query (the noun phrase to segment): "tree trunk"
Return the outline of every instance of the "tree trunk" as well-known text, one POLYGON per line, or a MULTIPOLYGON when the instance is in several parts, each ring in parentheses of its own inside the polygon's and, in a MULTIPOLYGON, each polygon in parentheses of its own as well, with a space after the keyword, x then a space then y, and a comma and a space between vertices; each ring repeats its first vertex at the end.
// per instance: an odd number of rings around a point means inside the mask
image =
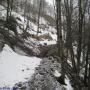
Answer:
POLYGON ((71 59, 72 61, 73 71, 77 72, 76 71, 76 64, 75 63, 74 54, 72 42, 72 35, 71 30, 72 32, 71 28, 72 30, 71 26, 72 28, 72 8, 73 10, 72 2, 74 1, 70 0, 70 7, 69 4, 68 0, 64 0, 66 12, 65 16, 66 15, 67 29, 66 43, 66 47, 70 50, 71 59))
POLYGON ((10 5, 10 0, 7 0, 7 15, 6 19, 8 19, 9 15, 10 5))
POLYGON ((90 90, 90 61, 89 63, 89 72, 88 83, 88 90, 90 90))
POLYGON ((64 63, 64 57, 63 48, 64 50, 63 45, 62 33, 62 29, 61 16, 61 0, 56 0, 57 12, 57 18, 56 22, 57 28, 57 37, 58 51, 58 55, 60 59, 61 65, 61 74, 64 78, 65 76, 64 63))
POLYGON ((38 22, 37 33, 37 37, 39 32, 40 20, 41 10, 42 0, 40 0, 39 8, 38 15, 38 22))

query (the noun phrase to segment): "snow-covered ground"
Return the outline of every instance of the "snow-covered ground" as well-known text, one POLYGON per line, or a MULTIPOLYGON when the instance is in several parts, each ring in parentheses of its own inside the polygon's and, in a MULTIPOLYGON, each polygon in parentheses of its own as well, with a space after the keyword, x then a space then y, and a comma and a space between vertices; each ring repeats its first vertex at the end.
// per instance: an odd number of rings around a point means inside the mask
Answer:
POLYGON ((29 78, 30 80, 30 78, 34 72, 36 66, 37 67, 40 63, 41 59, 40 58, 32 57, 22 56, 18 54, 17 54, 7 45, 6 44, 3 50, 0 54, 0 87, 11 86, 9 87, 15 86, 13 85, 19 82, 24 82, 28 80, 29 78))
MULTIPOLYGON (((57 60, 52 58, 52 59, 47 58, 43 58, 43 59, 40 64, 39 67, 36 68, 35 72, 30 81, 26 84, 26 88, 25 90, 73 90, 72 86, 71 85, 68 77, 66 76, 65 82, 67 85, 67 86, 60 84, 56 79, 56 77, 60 77, 61 74, 60 73, 61 69, 60 71, 60 65, 61 67, 60 62, 59 64, 57 60), (27 87, 28 86, 30 87, 27 87)), ((25 82, 23 85, 22 83, 22 87, 25 86, 25 82)), ((20 90, 22 90, 21 88, 20 90)))
MULTIPOLYGON (((40 63, 41 59, 40 58, 32 57, 22 56, 16 53, 7 45, 6 44, 3 50, 0 54, 0 87, 7 86, 12 86, 17 83, 19 82, 23 82, 27 81, 34 72, 35 67, 37 67, 40 63)), ((25 38, 25 42, 28 42, 29 43, 29 47, 27 43, 24 44, 30 48, 30 45, 35 42, 33 50, 35 50, 36 52, 35 45, 39 45, 40 44, 44 45, 45 42, 47 45, 51 44, 55 44, 57 39, 56 32, 55 28, 54 28, 50 26, 48 28, 44 30, 43 29, 39 30, 42 32, 38 34, 41 35, 46 35, 50 34, 50 35, 52 38, 52 40, 45 39, 41 38, 43 39, 42 41, 38 41, 37 39, 30 37, 29 36, 26 40, 25 38)), ((18 24, 17 29, 18 33, 21 34, 23 33, 23 29, 27 28, 26 27, 27 21, 27 19, 24 19, 24 17, 17 13, 13 11, 12 10, 12 14, 16 19, 18 24)), ((29 24, 30 28, 26 31, 29 33, 33 35, 36 35, 37 29, 37 25, 30 21, 29 20, 29 24)), ((4 6, 0 5, 0 19, 1 19, 5 20, 6 18, 7 11, 6 10, 4 6)), ((48 22, 43 18, 40 19, 40 24, 42 24, 48 26, 46 23, 48 22)), ((17 49, 16 47, 15 51, 17 49)))
MULTIPOLYGON (((61 87, 58 82, 54 80, 54 78, 50 75, 51 73, 49 72, 52 72, 51 69, 57 70, 57 65, 59 67, 60 67, 59 63, 55 61, 52 61, 56 63, 52 63, 51 60, 44 59, 46 60, 39 59, 41 58, 33 57, 28 57, 24 55, 26 54, 22 52, 23 54, 23 56, 16 53, 7 45, 4 46, 6 47, 4 47, 2 52, 0 54, 0 87, 5 87, 5 86, 9 87, 13 87, 16 83, 22 82, 26 82, 30 80, 30 78, 31 80, 34 73, 36 77, 36 79, 33 80, 36 82, 37 82, 37 84, 35 82, 36 87, 37 86, 39 86, 38 87, 43 85, 41 80, 41 76, 46 77, 45 79, 44 77, 46 84, 44 85, 49 84, 50 84, 49 87, 51 86, 51 88, 55 86, 55 89, 50 89, 53 90, 60 90, 61 87), (40 80, 38 77, 37 79, 38 74, 35 72, 43 73, 46 75, 38 75, 40 76, 40 80), (38 70, 35 70, 35 67, 38 67, 38 70), (38 84, 40 81, 41 83, 41 85, 38 84), (41 61, 42 60, 43 64, 40 63, 41 61), (56 85, 60 87, 58 87, 56 89, 56 85), (46 71, 42 70, 45 69, 46 71), (55 64, 55 66, 53 65, 55 64), (38 66, 39 64, 39 68, 38 66)), ((42 32, 37 35, 41 36, 40 40, 39 41, 34 37, 38 37, 36 36, 37 30, 37 25, 30 21, 29 22, 29 26, 30 26, 27 31, 29 34, 34 35, 36 35, 33 37, 27 37, 27 40, 26 38, 24 44, 30 48, 32 43, 32 47, 34 51, 38 53, 38 49, 37 51, 36 46, 38 46, 40 43, 41 45, 48 44, 46 45, 56 44, 57 39, 56 30, 54 27, 48 25, 46 20, 44 18, 40 18, 40 25, 46 26, 48 28, 42 29, 41 27, 40 32, 42 32), (48 39, 51 38, 53 39, 48 39)), ((18 33, 21 34, 23 33, 23 29, 27 28, 26 27, 27 21, 27 19, 24 20, 24 17, 17 13, 13 11, 12 14, 16 19, 18 24, 17 29, 18 33)), ((67 77, 66 82, 67 86, 65 88, 68 90, 73 90, 71 86, 68 78, 67 77)), ((0 18, 1 18, 5 19, 6 15, 6 10, 2 11, 0 11, 0 18)), ((0 5, 0 10, 5 9, 4 7, 0 5)), ((56 72, 56 76, 60 75, 60 73, 57 73, 57 71, 56 72)), ((17 53, 18 48, 16 47, 15 49, 17 53)), ((54 0, 50 0, 51 2, 54 0)), ((20 52, 21 54, 21 51, 20 52)))

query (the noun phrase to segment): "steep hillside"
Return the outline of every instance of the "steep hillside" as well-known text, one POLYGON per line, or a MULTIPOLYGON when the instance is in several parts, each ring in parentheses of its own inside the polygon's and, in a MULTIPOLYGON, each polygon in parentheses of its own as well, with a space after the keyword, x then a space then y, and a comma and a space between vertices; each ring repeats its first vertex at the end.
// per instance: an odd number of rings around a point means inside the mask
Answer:
POLYGON ((40 18, 39 32, 37 36, 37 28, 38 28, 37 24, 34 23, 26 18, 25 18, 19 14, 13 11, 12 12, 12 16, 10 17, 9 18, 8 22, 6 22, 6 16, 7 13, 5 8, 3 8, 5 7, 0 5, 0 22, 1 20, 0 27, 0 33, 4 38, 5 43, 7 43, 13 50, 17 52, 17 48, 23 50, 25 53, 26 51, 26 54, 30 56, 31 55, 38 55, 40 52, 39 47, 45 45, 43 46, 54 44, 56 44, 57 37, 56 35, 56 31, 54 27, 48 25, 47 23, 48 21, 43 17, 40 18), (7 30, 10 29, 9 31, 7 30), (8 27, 7 25, 8 23, 8 27), (15 26, 16 24, 16 28, 15 26), (6 26, 5 24, 6 23, 6 26))
POLYGON ((53 26, 53 21, 55 25, 55 20, 54 20, 52 15, 51 17, 48 9, 47 11, 48 15, 40 16, 39 25, 39 31, 37 35, 38 27, 38 25, 36 21, 33 21, 38 18, 37 14, 39 13, 32 11, 29 18, 24 16, 22 13, 23 13, 23 9, 21 12, 17 12, 14 10, 12 10, 11 14, 7 19, 7 11, 4 5, 0 5, 0 83, 1 87, 10 87, 10 89, 15 90, 15 88, 18 90, 23 90, 21 89, 28 90, 64 90, 73 90, 70 84, 68 77, 67 76, 66 82, 67 86, 64 86, 57 81, 55 77, 58 74, 55 72, 58 72, 60 77, 60 73, 57 71, 60 71, 61 67, 59 66, 61 66, 57 59, 50 57, 52 55, 52 56, 57 54, 57 44, 56 46, 57 38, 57 32, 55 28, 55 26, 53 26), (50 58, 42 58, 41 60, 41 57, 47 57, 45 56, 49 57, 50 58))

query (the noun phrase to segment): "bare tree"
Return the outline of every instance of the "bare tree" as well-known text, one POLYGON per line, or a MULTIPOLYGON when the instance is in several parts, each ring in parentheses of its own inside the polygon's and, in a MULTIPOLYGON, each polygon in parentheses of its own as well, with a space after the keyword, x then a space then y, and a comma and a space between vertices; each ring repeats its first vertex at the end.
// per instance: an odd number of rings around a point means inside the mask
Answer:
POLYGON ((42 0, 40 0, 39 6, 38 17, 38 23, 37 32, 37 36, 39 32, 39 30, 40 20, 41 12, 42 0))
POLYGON ((57 39, 58 51, 59 61, 61 64, 61 75, 62 73, 61 77, 62 75, 64 80, 65 77, 65 73, 64 66, 64 52, 63 51, 64 47, 63 44, 64 46, 63 42, 64 44, 62 37, 62 26, 61 13, 61 0, 56 0, 57 14, 56 27, 57 25, 57 39))
POLYGON ((68 1, 70 0, 64 0, 65 5, 65 9, 66 13, 65 12, 66 21, 67 29, 66 42, 66 46, 68 50, 69 48, 70 52, 71 53, 69 53, 71 57, 73 69, 76 73, 76 66, 74 56, 73 46, 72 43, 73 43, 72 40, 72 20, 73 6, 73 0, 68 1))

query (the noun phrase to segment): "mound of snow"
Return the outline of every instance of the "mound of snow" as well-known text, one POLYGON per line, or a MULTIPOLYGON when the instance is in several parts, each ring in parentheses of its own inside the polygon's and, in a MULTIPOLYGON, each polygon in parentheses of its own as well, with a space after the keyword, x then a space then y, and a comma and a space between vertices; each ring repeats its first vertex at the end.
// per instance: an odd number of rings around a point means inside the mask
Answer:
POLYGON ((66 84, 68 85, 66 86, 65 86, 67 90, 74 90, 70 83, 70 81, 68 77, 65 79, 66 84))
MULTIPOLYGON (((65 90, 73 90, 73 89, 70 82, 69 78, 66 76, 65 80, 65 84, 66 82, 67 86, 63 86, 67 89, 65 90)), ((54 74, 56 77, 60 77, 61 76, 61 72, 60 74, 56 69, 54 74)), ((58 88, 56 89, 58 90, 58 88)))
POLYGON ((24 82, 28 80, 26 79, 30 79, 30 78, 34 72, 36 66, 37 67, 40 63, 41 59, 40 58, 32 57, 22 56, 17 54, 7 45, 6 44, 3 50, 0 54, 0 87, 9 86, 10 86, 10 87, 19 82, 24 82))

